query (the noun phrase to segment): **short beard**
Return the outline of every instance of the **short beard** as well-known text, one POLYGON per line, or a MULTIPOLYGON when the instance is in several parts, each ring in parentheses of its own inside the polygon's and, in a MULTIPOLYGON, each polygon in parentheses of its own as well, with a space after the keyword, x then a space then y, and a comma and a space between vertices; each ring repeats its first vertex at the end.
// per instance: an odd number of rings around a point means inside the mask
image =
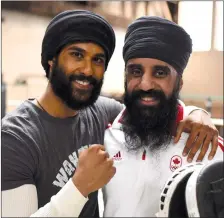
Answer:
POLYGON ((49 79, 52 89, 56 96, 58 96, 67 106, 73 110, 80 110, 94 104, 98 97, 99 97, 103 82, 103 79, 99 81, 94 78, 91 76, 86 77, 85 75, 80 72, 80 74, 76 75, 77 74, 73 74, 66 76, 66 75, 63 69, 58 66, 57 61, 55 61, 51 75, 51 78, 49 79), (72 82, 77 79, 83 81, 85 80, 90 82, 93 86, 93 88, 90 94, 89 91, 81 90, 73 88, 72 83, 72 82), (86 94, 87 96, 89 95, 89 97, 85 98, 86 94))
POLYGON ((125 81, 125 88, 124 103, 126 106, 126 112, 123 118, 122 123, 122 127, 125 137, 126 142, 126 146, 130 152, 130 150, 136 151, 142 148, 149 148, 153 152, 157 151, 161 149, 165 149, 172 139, 173 128, 175 123, 177 112, 178 99, 179 93, 179 81, 177 87, 168 99, 163 92, 158 90, 151 90, 147 92, 141 91, 135 91, 129 94, 127 90, 127 84, 125 81), (159 104, 155 106, 144 106, 139 104, 138 101, 143 95, 153 97, 159 100, 159 104))

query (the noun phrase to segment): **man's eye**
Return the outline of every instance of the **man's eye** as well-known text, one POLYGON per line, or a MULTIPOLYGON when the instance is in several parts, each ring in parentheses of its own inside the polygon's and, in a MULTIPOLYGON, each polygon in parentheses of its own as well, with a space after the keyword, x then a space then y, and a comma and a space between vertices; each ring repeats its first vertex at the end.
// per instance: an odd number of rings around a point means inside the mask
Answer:
POLYGON ((137 77, 142 75, 142 71, 139 69, 132 69, 130 72, 130 74, 137 77))
POLYGON ((83 58, 83 54, 77 51, 75 51, 71 53, 72 55, 80 59, 83 58))
POLYGON ((155 74, 157 77, 164 77, 168 75, 168 73, 166 72, 161 70, 157 70, 155 74))
POLYGON ((95 63, 100 64, 104 64, 105 62, 105 60, 104 59, 99 57, 96 57, 93 59, 95 63))

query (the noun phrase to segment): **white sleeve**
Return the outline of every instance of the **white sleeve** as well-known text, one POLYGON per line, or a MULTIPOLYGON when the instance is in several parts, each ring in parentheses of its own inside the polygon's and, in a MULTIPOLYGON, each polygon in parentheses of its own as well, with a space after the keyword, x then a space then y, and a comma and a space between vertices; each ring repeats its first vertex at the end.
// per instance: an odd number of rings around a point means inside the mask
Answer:
POLYGON ((204 111, 210 118, 210 114, 205 110, 201 108, 194 106, 185 106, 185 116, 189 115, 191 113, 196 110, 199 110, 204 111))
POLYGON ((17 188, 9 190, 2 191, 2 216, 5 217, 65 217, 78 217, 81 211, 88 199, 84 197, 74 185, 71 178, 62 189, 55 195, 51 199, 49 203, 42 207, 38 209, 38 204, 36 187, 34 185, 30 185, 26 184, 17 188))
POLYGON ((189 114, 196 110, 201 110, 205 112, 207 114, 208 114, 209 117, 211 115, 205 110, 201 108, 194 106, 187 106, 180 100, 178 100, 179 104, 183 106, 184 108, 184 117, 188 116, 189 114))

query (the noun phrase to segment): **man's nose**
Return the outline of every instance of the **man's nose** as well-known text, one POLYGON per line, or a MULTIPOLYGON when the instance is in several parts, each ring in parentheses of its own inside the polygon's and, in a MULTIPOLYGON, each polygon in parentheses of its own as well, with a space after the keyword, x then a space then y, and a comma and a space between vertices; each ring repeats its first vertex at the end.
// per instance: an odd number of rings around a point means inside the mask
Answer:
POLYGON ((152 90, 155 89, 156 85, 156 83, 152 77, 152 76, 148 74, 144 74, 142 77, 141 82, 139 86, 140 89, 144 91, 152 90))
POLYGON ((86 60, 83 67, 83 74, 86 76, 92 76, 93 74, 92 61, 90 60, 86 60))

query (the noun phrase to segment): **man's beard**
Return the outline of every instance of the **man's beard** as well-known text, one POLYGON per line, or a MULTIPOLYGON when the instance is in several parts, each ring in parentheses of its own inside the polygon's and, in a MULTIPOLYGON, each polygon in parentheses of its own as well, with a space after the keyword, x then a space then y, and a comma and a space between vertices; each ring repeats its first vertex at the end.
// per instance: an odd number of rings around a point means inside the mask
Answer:
POLYGON ((129 150, 138 150, 141 148, 149 148, 153 152, 167 147, 167 145, 171 142, 174 124, 176 119, 179 91, 179 89, 175 89, 172 94, 168 99, 163 92, 158 90, 150 90, 146 92, 141 90, 135 91, 128 93, 127 88, 127 84, 125 81, 125 88, 124 103, 126 106, 126 111, 122 121, 122 127, 125 137, 126 145, 129 150), (156 100, 159 100, 159 103, 155 106, 149 106, 141 105, 139 101, 140 101, 142 96, 152 97, 156 100))
POLYGON ((103 81, 103 79, 98 81, 94 78, 91 76, 86 76, 80 72, 80 74, 73 74, 66 76, 66 75, 63 69, 58 66, 57 62, 56 62, 53 68, 52 72, 51 77, 49 80, 54 93, 57 96, 70 108, 74 110, 80 110, 87 107, 91 105, 96 101, 99 96, 102 87, 103 81), (87 81, 93 86, 92 90, 83 90, 75 88, 72 84, 75 80, 83 81, 87 81))

